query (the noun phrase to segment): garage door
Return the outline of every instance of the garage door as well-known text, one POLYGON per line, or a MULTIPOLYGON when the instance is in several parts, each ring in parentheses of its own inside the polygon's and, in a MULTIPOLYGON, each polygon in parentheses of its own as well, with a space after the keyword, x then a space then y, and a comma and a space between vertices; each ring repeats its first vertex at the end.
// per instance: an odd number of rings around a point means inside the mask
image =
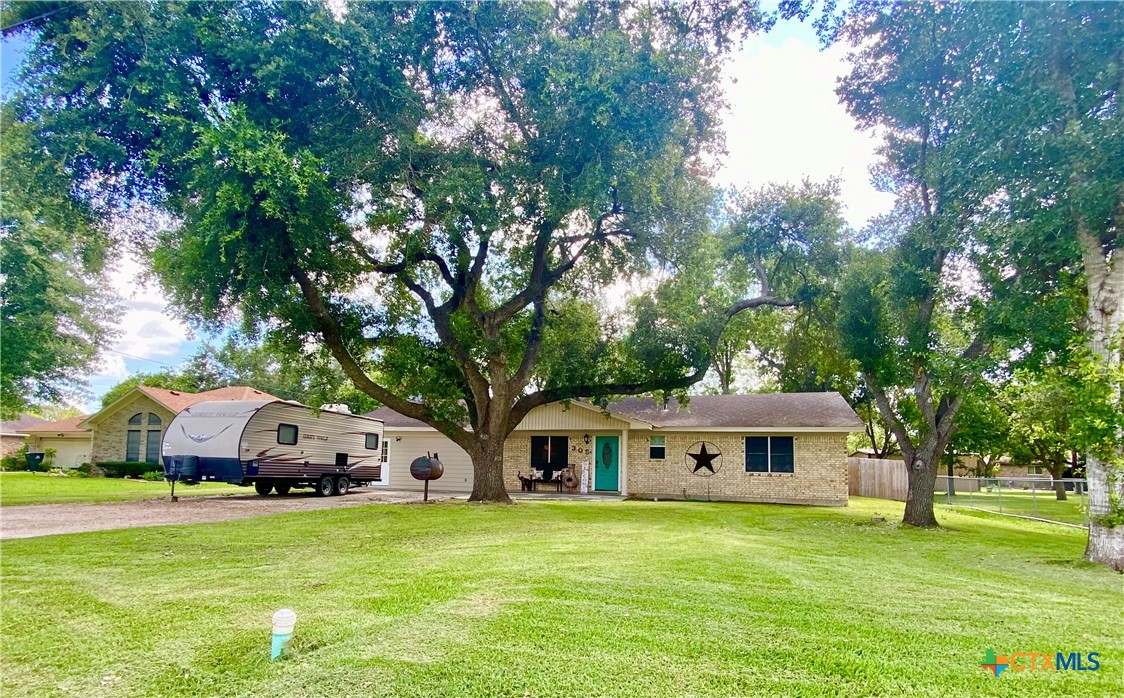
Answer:
POLYGON ((52 448, 56 450, 55 467, 66 468, 72 468, 90 461, 90 441, 82 439, 41 438, 40 443, 40 449, 52 448))
POLYGON ((424 484, 409 475, 409 465, 416 458, 430 454, 436 453, 444 466, 443 478, 430 482, 430 491, 470 492, 472 487, 472 469, 471 460, 466 452, 449 439, 443 436, 405 434, 395 435, 388 432, 387 437, 390 441, 390 454, 391 468, 390 487, 396 489, 422 490, 424 484))

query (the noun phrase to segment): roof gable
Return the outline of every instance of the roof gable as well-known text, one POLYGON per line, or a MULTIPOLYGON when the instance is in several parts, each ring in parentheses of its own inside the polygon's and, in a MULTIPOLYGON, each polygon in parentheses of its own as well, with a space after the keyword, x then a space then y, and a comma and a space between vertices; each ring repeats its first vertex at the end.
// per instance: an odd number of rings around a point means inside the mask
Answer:
POLYGON ((248 386, 232 386, 196 393, 170 390, 142 385, 138 385, 110 405, 85 420, 80 426, 89 426, 94 425, 120 410, 141 395, 146 396, 173 413, 177 413, 194 404, 206 401, 249 400, 280 400, 277 397, 248 386))

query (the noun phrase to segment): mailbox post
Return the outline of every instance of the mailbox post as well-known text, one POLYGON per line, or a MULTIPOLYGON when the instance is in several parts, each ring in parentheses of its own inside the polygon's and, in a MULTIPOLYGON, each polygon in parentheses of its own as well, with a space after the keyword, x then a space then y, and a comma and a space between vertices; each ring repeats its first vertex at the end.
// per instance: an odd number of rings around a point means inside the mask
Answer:
POLYGON ((412 461, 410 467, 410 474, 416 479, 424 482, 423 495, 423 502, 428 502, 428 487, 429 481, 439 479, 443 474, 444 468, 438 457, 436 452, 431 455, 427 454, 426 456, 417 458, 412 461))

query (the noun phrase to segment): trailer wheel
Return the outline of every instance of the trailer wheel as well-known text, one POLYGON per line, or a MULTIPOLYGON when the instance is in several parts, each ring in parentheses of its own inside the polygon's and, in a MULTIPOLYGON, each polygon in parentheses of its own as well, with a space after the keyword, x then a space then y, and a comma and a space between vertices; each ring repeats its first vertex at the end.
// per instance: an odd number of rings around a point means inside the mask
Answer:
POLYGON ((346 495, 350 489, 351 485, 350 479, 346 476, 341 476, 336 481, 336 495, 346 495))
POLYGON ((278 495, 285 495, 289 493, 291 489, 291 484, 278 482, 274 485, 274 489, 278 495))
POLYGON ((335 481, 331 476, 325 475, 319 479, 316 490, 318 496, 331 496, 336 494, 336 485, 335 481))
POLYGON ((259 479, 254 482, 255 491, 260 495, 264 496, 269 494, 273 487, 273 482, 268 479, 259 479))

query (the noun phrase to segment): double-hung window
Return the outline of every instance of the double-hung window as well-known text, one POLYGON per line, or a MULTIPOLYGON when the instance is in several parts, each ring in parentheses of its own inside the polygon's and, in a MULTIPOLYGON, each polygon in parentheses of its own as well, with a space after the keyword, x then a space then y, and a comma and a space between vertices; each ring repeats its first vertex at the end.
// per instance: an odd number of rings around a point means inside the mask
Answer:
POLYGON ((745 472, 764 473, 794 473, 794 437, 788 436, 746 436, 745 441, 745 472))
POLYGON ((662 460, 666 458, 666 436, 649 436, 649 460, 662 460))

